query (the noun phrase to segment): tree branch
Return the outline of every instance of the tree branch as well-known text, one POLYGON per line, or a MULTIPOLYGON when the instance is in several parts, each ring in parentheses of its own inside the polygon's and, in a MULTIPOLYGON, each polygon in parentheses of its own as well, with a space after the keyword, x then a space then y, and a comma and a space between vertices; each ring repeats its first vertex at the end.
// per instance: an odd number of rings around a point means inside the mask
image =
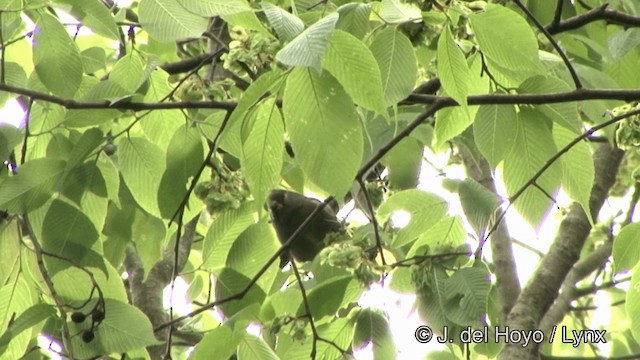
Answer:
POLYGON ((576 263, 563 282, 561 287, 560 294, 554 303, 544 316, 540 322, 539 329, 546 334, 550 333, 552 326, 560 322, 571 308, 571 302, 578 297, 576 287, 576 283, 583 279, 598 269, 608 260, 612 250, 612 243, 608 242, 599 247, 584 259, 576 263))
MULTIPOLYGON (((174 265, 178 265, 176 271, 180 272, 186 263, 196 231, 195 230, 199 217, 196 217, 184 226, 184 233, 179 240, 178 256, 176 260, 173 247, 166 247, 162 259, 150 269, 147 278, 143 281, 145 270, 138 256, 132 248, 127 248, 126 258, 124 263, 126 270, 129 275, 130 284, 131 302, 148 316, 154 327, 169 321, 169 315, 165 310, 163 304, 163 289, 173 281, 172 276, 174 272, 174 265)), ((153 346, 148 349, 153 359, 161 359, 164 354, 165 346, 153 346)), ((156 339, 167 342, 169 335, 169 328, 163 332, 156 332, 156 339)))
POLYGON ((617 11, 608 9, 609 4, 607 3, 599 7, 588 11, 580 15, 568 19, 555 24, 551 24, 545 27, 551 35, 572 30, 577 29, 592 22, 603 20, 615 24, 627 27, 640 27, 640 16, 634 16, 617 11))
MULTIPOLYGON (((188 109, 220 109, 232 111, 236 108, 237 102, 204 101, 196 102, 169 102, 137 103, 122 101, 113 103, 106 101, 90 102, 78 101, 71 99, 66 99, 25 88, 0 83, 0 91, 5 91, 28 97, 32 99, 57 104, 68 109, 113 109, 138 111, 145 110, 188 109)), ((592 100, 618 100, 628 102, 640 100, 640 90, 588 89, 579 89, 568 92, 539 94, 491 94, 468 96, 468 105, 505 104, 545 104, 592 100)), ((452 97, 431 95, 411 94, 399 105, 422 104, 431 104, 438 103, 438 109, 446 107, 459 106, 452 97)))
MULTIPOLYGON (((573 204, 560 226, 559 232, 548 253, 543 259, 529 284, 525 287, 508 317, 506 325, 513 329, 528 330, 536 329, 554 300, 558 297, 558 292, 566 276, 578 259, 582 248, 591 228, 588 218, 579 204, 573 204)), ((590 206, 592 218, 596 218, 607 196, 609 190, 614 183, 617 171, 623 155, 623 151, 613 148, 608 144, 601 144, 594 154, 595 172, 595 179, 590 200, 590 206)), ((537 359, 538 344, 531 344, 525 349, 519 344, 511 343, 506 345, 498 358, 502 360, 515 359, 537 359)))
MULTIPOLYGON (((505 223, 501 221, 491 238, 491 248, 492 260, 497 281, 496 284, 498 292, 500 315, 500 323, 504 323, 510 311, 513 307, 521 291, 521 287, 517 272, 517 268, 513 252, 512 241, 511 237, 505 223)), ((467 172, 471 177, 498 197, 497 191, 491 169, 486 159, 479 154, 475 149, 471 150, 465 146, 460 146, 460 152, 467 172)))
MULTIPOLYGON (((516 4, 526 15, 545 36, 551 44, 562 59, 571 76, 574 83, 576 89, 584 88, 579 77, 575 69, 569 60, 565 52, 559 45, 552 36, 533 14, 529 11, 527 7, 519 0, 513 0, 516 4)), ((560 8, 561 11, 561 5, 560 8)))

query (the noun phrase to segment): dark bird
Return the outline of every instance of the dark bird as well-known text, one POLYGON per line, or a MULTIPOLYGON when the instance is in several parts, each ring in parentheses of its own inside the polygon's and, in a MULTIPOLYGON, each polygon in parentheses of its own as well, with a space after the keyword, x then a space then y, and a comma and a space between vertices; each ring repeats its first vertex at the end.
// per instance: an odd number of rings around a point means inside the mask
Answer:
MULTIPOLYGON (((269 196, 267 202, 272 218, 272 222, 280 242, 283 244, 289 239, 305 220, 322 202, 307 197, 295 192, 284 190, 273 190, 269 196)), ((288 250, 281 254, 281 268, 289 261, 289 253, 298 261, 311 261, 325 247, 324 238, 331 232, 338 232, 342 231, 342 226, 336 215, 336 210, 329 205, 322 209, 293 241, 288 250)))

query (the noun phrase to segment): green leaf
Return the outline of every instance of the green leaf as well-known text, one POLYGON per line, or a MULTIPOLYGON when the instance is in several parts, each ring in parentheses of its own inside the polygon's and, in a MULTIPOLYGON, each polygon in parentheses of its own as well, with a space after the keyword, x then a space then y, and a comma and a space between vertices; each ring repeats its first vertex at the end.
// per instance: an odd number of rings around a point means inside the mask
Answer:
POLYGON ((232 15, 253 10, 249 5, 246 0, 178 0, 178 3, 185 7, 187 9, 195 14, 201 14, 205 16, 228 15, 232 15))
POLYGON ((0 124, 0 159, 4 160, 9 158, 9 155, 13 152, 15 147, 23 141, 23 136, 22 131, 11 125, 0 124))
POLYGON ((279 358, 263 339, 251 334, 245 334, 245 335, 238 345, 238 351, 237 355, 239 359, 273 360, 279 360, 279 358))
POLYGON ((2 18, 2 39, 9 39, 13 38, 16 34, 24 25, 24 23, 21 17, 21 13, 24 9, 24 5, 22 0, 4 0, 0 2, 0 10, 2 11, 2 15, 0 15, 2 18))
POLYGON ((242 338, 240 334, 236 333, 227 325, 223 325, 214 328, 207 332, 203 338, 195 347, 190 359, 207 359, 213 354, 222 358, 226 359, 233 355, 238 345, 242 338))
POLYGON ((254 215, 255 204, 251 203, 243 203, 240 208, 227 211, 221 214, 218 214, 209 229, 204 240, 203 251, 203 267, 215 271, 221 269, 226 263, 229 251, 237 238, 245 229, 256 222, 254 215))
POLYGON ((40 80, 54 95, 66 98, 72 98, 79 88, 82 81, 83 71, 82 62, 79 49, 75 42, 70 38, 66 30, 59 20, 46 13, 42 12, 39 16, 36 26, 36 32, 34 37, 33 56, 33 63, 37 74, 40 80))
POLYGON ((241 161, 247 183, 254 197, 259 212, 262 208, 269 192, 279 183, 283 163, 284 143, 284 124, 280 112, 273 98, 269 98, 259 104, 246 120, 242 127, 246 134, 243 138, 243 154, 241 161))
MULTIPOLYGON (((299 308, 300 304, 302 304, 302 295, 298 288, 294 286, 288 286, 286 289, 277 291, 269 295, 265 302, 261 311, 261 316, 267 317, 271 316, 270 320, 285 313, 291 313, 291 309, 299 308), (270 314, 266 315, 269 310, 270 314)), ((283 283, 278 283, 274 281, 274 287, 276 284, 280 285, 283 283)), ((281 273, 286 276, 291 274, 281 273)))
MULTIPOLYGON (((276 252, 280 246, 276 238, 266 217, 259 222, 251 225, 241 233, 231 246, 226 261, 226 265, 230 268, 248 277, 253 277, 267 262, 276 252)), ((258 280, 257 285, 264 289, 269 289, 272 283, 274 275, 279 272, 277 260, 268 271, 258 280)))
POLYGON ((275 5, 266 1, 262 1, 261 6, 267 18, 279 37, 281 41, 287 41, 292 39, 302 32, 304 29, 304 23, 296 16, 275 5))
POLYGON ((98 146, 101 145, 104 140, 102 131, 96 128, 91 128, 84 132, 75 144, 70 154, 69 155, 65 170, 68 171, 74 167, 82 163, 91 153, 95 151, 98 146))
POLYGON ((66 111, 64 108, 58 105, 48 104, 41 104, 37 101, 32 105, 32 109, 30 115, 30 132, 47 132, 57 127, 63 121, 66 111))
MULTIPOLYGON (((177 110, 157 110, 151 112, 140 120, 140 124, 146 136, 156 145, 164 149, 170 142, 176 131, 183 123, 175 120, 185 118, 181 111, 177 110)), ((155 71, 150 75, 149 86, 144 98, 144 102, 158 102, 163 101, 164 97, 174 89, 168 84, 169 75, 163 71, 155 71)))
MULTIPOLYGON (((44 218, 42 229, 42 246, 45 251, 56 255, 62 258, 71 259, 78 264, 86 266, 91 266, 100 268, 104 268, 104 262, 101 255, 101 245, 98 241, 99 237, 99 233, 92 221, 79 209, 59 199, 52 200, 52 202, 44 218)), ((51 258, 45 258, 45 263, 49 264, 49 271, 52 271, 50 264, 55 264, 55 270, 68 267, 68 263, 62 263, 59 259, 51 258)))
POLYGON ((397 0, 381 0, 379 16, 385 24, 400 24, 410 22, 414 22, 422 20, 421 10, 414 4, 403 3, 397 0))
POLYGON ((56 312, 55 308, 51 305, 47 304, 35 304, 24 311, 13 321, 0 338, 0 355, 2 355, 6 349, 6 345, 10 343, 11 340, 26 330, 37 325, 50 317, 55 316, 56 312))
POLYGON ((441 109, 436 115, 436 124, 435 128, 436 134, 436 143, 441 146, 447 141, 460 134, 473 123, 473 114, 475 106, 466 107, 460 106, 441 109))
POLYGON ((108 199, 115 202, 117 204, 119 204, 118 195, 120 187, 120 178, 116 168, 112 160, 107 156, 103 153, 98 159, 96 164, 98 167, 103 178, 108 199))
POLYGON ((632 274, 633 274, 629 285, 629 289, 626 295, 625 302, 625 310, 628 315, 629 327, 636 341, 640 341, 640 265, 636 265, 633 269, 632 274))
POLYGON ((445 306, 447 309, 446 316, 448 319, 461 326, 480 325, 487 311, 487 301, 489 293, 491 287, 490 274, 485 265, 481 264, 479 266, 475 266, 458 270, 449 278, 444 282, 447 301, 445 306))
POLYGON ((468 220, 480 238, 484 237, 485 232, 490 224, 496 220, 497 212, 500 205, 500 200, 497 195, 489 190, 473 179, 467 178, 460 184, 459 191, 460 201, 465 214, 468 220))
POLYGON ((118 144, 119 163, 122 176, 126 184, 136 201, 144 210, 157 217, 161 217, 158 202, 158 191, 165 168, 165 154, 161 149, 144 138, 136 137, 123 137, 118 144))
MULTIPOLYGON (((437 147, 442 147, 446 142, 454 137, 459 135, 472 124, 478 110, 478 106, 469 106, 465 107, 460 106, 456 107, 448 108, 443 109, 436 114, 436 123, 435 127, 436 139, 436 143, 437 147)), ((469 95, 476 95, 485 94, 489 89, 488 76, 480 77, 483 67, 482 60, 478 55, 470 59, 470 77, 468 81, 468 89, 469 95)))
MULTIPOLYGON (((0 328, 10 333, 11 329, 10 323, 14 314, 21 314, 28 310, 34 303, 35 294, 31 294, 30 285, 25 281, 25 277, 21 276, 0 287, 0 309, 3 309, 0 313, 0 328)), ((11 340, 4 349, 0 348, 0 352, 2 352, 3 358, 10 359, 18 359, 22 358, 33 335, 29 332, 22 331, 18 334, 14 334, 11 340)))
MULTIPOLYGON (((27 81, 27 77, 24 68, 17 63, 8 61, 5 61, 3 68, 0 68, 0 73, 5 84, 23 88, 26 87, 27 81)), ((0 94, 0 106, 4 106, 10 98, 15 98, 16 94, 11 93, 2 91, 0 94)), ((6 14, 4 13, 0 14, 0 19, 6 14)))
POLYGON ((345 194, 350 188, 362 160, 363 148, 363 141, 362 127, 351 101, 338 82, 329 74, 324 72, 320 75, 306 69, 296 69, 289 75, 283 97, 283 107, 288 133, 296 158, 307 177, 327 193, 338 196, 345 194))
POLYGON ((409 242, 419 236, 439 221, 446 213, 446 201, 436 195, 416 189, 411 189, 398 192, 389 197, 378 209, 377 215, 380 222, 383 223, 389 220, 394 213, 401 211, 409 215, 410 218, 406 226, 398 230, 397 236, 393 243, 396 246, 401 246, 409 242))
POLYGON ((5 284, 7 280, 12 274, 15 268, 20 267, 20 253, 22 248, 21 237, 22 236, 20 227, 17 221, 13 221, 7 224, 4 219, 0 225, 0 252, 5 260, 0 263, 0 283, 5 284))
POLYGON ((393 105, 407 97, 413 89, 417 80, 417 60, 411 42, 406 36, 392 28, 388 28, 378 33, 371 44, 370 49, 377 61, 380 69, 385 102, 385 106, 393 105))
MULTIPOLYGON (((572 199, 580 203, 591 223, 594 224, 591 213, 590 206, 590 198, 595 176, 595 171, 592 153, 589 146, 585 141, 581 141, 573 146, 567 153, 563 154, 560 160, 562 167, 562 184, 563 188, 572 199)), ((562 148, 575 139, 576 135, 571 131, 563 127, 554 126, 553 132, 555 143, 558 148, 562 148)))
POLYGON ((105 263, 106 270, 87 267, 82 270, 75 267, 69 266, 52 276, 52 280, 56 286, 56 291, 65 301, 80 305, 86 303, 88 297, 95 285, 99 286, 102 291, 105 298, 113 299, 124 302, 128 301, 127 298, 127 291, 125 288, 121 277, 122 273, 117 270, 109 263, 105 263), (83 270, 87 270, 93 274, 93 279, 83 270))
POLYGON ((49 200, 64 171, 66 162, 56 159, 50 159, 42 158, 28 161, 18 169, 18 174, 4 179, 0 186, 0 208, 12 214, 21 214, 30 212, 37 209, 49 200))
POLYGON ((536 36, 531 27, 519 14, 508 8, 500 5, 488 4, 485 11, 474 14, 470 18, 471 26, 484 56, 500 67, 509 70, 511 74, 524 78, 537 74, 541 74, 545 71, 541 65, 538 55, 538 42, 536 36))
POLYGON ((613 34, 609 40, 608 47, 610 54, 614 60, 619 60, 623 58, 627 53, 637 48, 640 43, 640 29, 634 28, 626 29, 624 31, 619 31, 613 34))
MULTIPOLYGON (((74 109, 67 112, 64 120, 64 124, 69 127, 85 127, 102 124, 117 117, 122 113, 118 110, 112 109, 74 109)), ((103 80, 91 87, 87 92, 81 96, 81 100, 86 101, 90 101, 103 102, 125 98, 131 94, 125 90, 118 84, 110 80, 103 80)))
MULTIPOLYGON (((564 103, 537 105, 535 107, 554 122, 576 134, 580 134, 582 130, 582 123, 579 116, 576 102, 562 102, 564 103)), ((519 88, 519 92, 524 94, 528 93, 539 94, 558 93, 571 91, 571 88, 563 81, 555 77, 535 76, 523 82, 519 88)))
POLYGON ((139 17, 141 26, 148 32, 151 37, 161 42, 170 42, 191 37, 199 37, 206 30, 208 23, 208 19, 202 15, 190 12, 178 2, 174 0, 141 0, 139 6, 139 17))
POLYGON ((480 106, 474 121, 473 128, 475 143, 482 154, 493 167, 497 166, 511 150, 515 143, 515 135, 517 131, 517 114, 514 105, 484 105, 480 106))
POLYGON ((424 248, 426 245, 428 253, 436 253, 441 250, 445 251, 449 251, 453 248, 463 243, 467 236, 467 232, 464 227, 461 218, 457 216, 444 216, 430 228, 426 231, 413 243, 406 256, 408 258, 418 255, 425 255, 424 248))
POLYGON ((338 19, 338 13, 333 13, 321 19, 297 36, 276 54, 276 60, 283 64, 288 66, 311 67, 315 69, 319 72, 321 69, 322 59, 325 54, 329 40, 338 19))
POLYGON ((640 259, 640 244, 637 240, 640 236, 640 223, 632 223, 622 228, 615 239, 612 252, 613 260, 614 272, 618 273, 624 271, 633 269, 638 263, 640 259))
POLYGON ((354 329, 353 348, 357 350, 371 343, 374 357, 375 360, 396 359, 396 347, 392 336, 387 318, 381 311, 373 309, 363 309, 358 315, 354 329))
POLYGON ((424 145, 414 138, 408 137, 402 140, 387 153, 381 161, 387 168, 388 174, 389 188, 395 190, 402 190, 414 188, 418 185, 420 171, 423 158, 424 145))
MULTIPOLYGON (((307 299, 311 313, 315 319, 320 319, 326 316, 332 316, 336 315, 337 311, 351 302, 356 301, 362 293, 363 289, 362 285, 351 275, 334 278, 320 284, 307 292, 307 299)), ((303 314, 306 312, 302 303, 298 310, 298 314, 303 314)))
MULTIPOLYGON (((627 53, 624 57, 618 60, 604 64, 604 69, 605 73, 610 76, 618 84, 620 88, 627 89, 635 89, 638 83, 640 83, 640 75, 636 70, 636 64, 640 62, 640 53, 632 51, 627 53)), ((589 86, 593 86, 590 83, 589 86)))
POLYGON ((93 74, 97 72, 106 68, 106 53, 104 49, 96 46, 97 47, 91 47, 82 51, 81 53, 83 66, 83 72, 86 74, 93 74))
MULTIPOLYGON (((555 155, 556 149, 551 132, 540 113, 524 108, 519 112, 518 129, 515 143, 519 145, 514 147, 507 155, 504 162, 504 180, 507 192, 511 196, 523 186, 544 166, 548 159, 555 155)), ((531 185, 525 190, 515 202, 514 206, 532 226, 538 224, 548 210, 551 203, 550 197, 554 196, 561 182, 562 174, 559 162, 554 162, 536 181, 537 186, 531 185)))
MULTIPOLYGON (((242 155, 242 149, 241 128, 247 115, 259 102, 265 94, 278 92, 280 87, 285 79, 280 71, 276 70, 272 70, 263 74, 255 81, 250 86, 244 93, 230 117, 223 133, 220 137, 220 147, 239 159, 242 155)), ((214 112, 205 119, 204 123, 200 125, 203 132, 210 140, 213 140, 220 128, 224 116, 224 112, 214 112)))
POLYGON ((76 205, 82 209, 96 227, 96 229, 102 229, 105 220, 107 208, 107 192, 106 183, 102 173, 94 161, 88 161, 79 165, 68 171, 61 186, 60 193, 70 200, 76 205))
POLYGON ((109 79, 120 86, 125 91, 130 94, 133 94, 141 85, 140 81, 143 77, 144 71, 144 65, 140 55, 136 52, 131 52, 120 58, 115 64, 109 75, 109 79))
POLYGON ((336 28, 350 33, 359 39, 363 39, 370 29, 369 20, 372 5, 363 3, 346 3, 338 8, 337 11, 339 15, 339 19, 336 25, 336 28))
MULTIPOLYGON (((220 273, 216 279, 215 288, 215 299, 223 299, 235 295, 246 288, 250 281, 250 277, 242 274, 231 268, 225 267, 220 273)), ((264 300, 266 295, 262 287, 253 285, 248 291, 242 299, 233 301, 227 302, 220 306, 220 308, 227 319, 253 304, 261 304, 264 300)))
POLYGON ((177 211, 186 194, 189 180, 195 175, 204 159, 204 151, 198 128, 187 125, 183 125, 176 131, 169 144, 166 155, 166 169, 162 177, 158 191, 158 204, 163 218, 170 219, 177 211))
POLYGON ((449 26, 445 26, 438 41, 437 56, 437 70, 442 86, 449 96, 451 96, 459 105, 467 106, 467 98, 469 91, 469 83, 471 76, 466 60, 463 53, 458 47, 453 38, 449 29, 449 26))
POLYGON ((54 0, 58 3, 66 4, 71 6, 70 13, 84 25, 88 27, 96 33, 113 40, 120 41, 120 35, 115 20, 108 9, 105 4, 98 0, 54 0))
POLYGON ((319 336, 333 342, 333 344, 322 342, 317 342, 317 359, 337 359, 344 355, 334 346, 334 344, 343 349, 347 348, 352 343, 353 335, 353 331, 355 323, 355 316, 350 316, 346 318, 338 318, 330 322, 318 326, 317 328, 319 336))
POLYGON ((331 37, 325 58, 324 66, 340 83, 356 104, 368 109, 376 111, 380 114, 386 114, 383 97, 380 70, 373 55, 363 42, 347 32, 336 30, 331 37))
MULTIPOLYGON (((132 241, 135 247, 137 253, 145 269, 151 269, 155 263, 161 259, 166 245, 166 236, 167 230, 164 222, 160 219, 141 211, 136 210, 134 220, 131 226, 131 238, 126 240, 132 241)), ((143 274, 146 278, 147 273, 143 274)))
MULTIPOLYGON (((226 15, 220 15, 223 20, 232 28, 236 26, 242 27, 249 30, 254 30, 261 34, 270 38, 274 37, 273 36, 270 31, 266 28, 256 15, 255 11, 252 9, 248 11, 236 12, 226 15)), ((241 0, 234 0, 230 3, 238 2, 241 0)), ((228 3, 224 0, 225 4, 228 3)))

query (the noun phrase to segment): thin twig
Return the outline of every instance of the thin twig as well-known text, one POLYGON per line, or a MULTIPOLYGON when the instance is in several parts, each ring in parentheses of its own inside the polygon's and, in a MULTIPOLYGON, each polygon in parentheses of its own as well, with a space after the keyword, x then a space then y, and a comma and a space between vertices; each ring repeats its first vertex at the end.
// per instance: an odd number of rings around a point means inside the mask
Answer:
POLYGON ((34 247, 37 261, 38 268, 55 304, 57 309, 60 314, 62 325, 62 341, 67 351, 68 355, 71 359, 74 359, 74 351, 70 331, 67 322, 68 317, 63 299, 58 295, 53 282, 44 263, 44 257, 43 250, 33 231, 27 215, 25 213, 22 217, 23 228, 27 230, 29 236, 34 247))
POLYGON ((312 332, 313 339, 312 340, 312 349, 310 355, 310 359, 315 359, 317 351, 317 341, 321 341, 333 346, 335 348, 343 355, 349 352, 342 348, 333 341, 324 338, 320 336, 315 325, 307 295, 306 290, 297 266, 293 260, 291 264, 301 292, 303 303, 306 313, 305 317, 309 320, 309 322, 312 332))
POLYGON ((565 0, 557 0, 555 12, 554 17, 550 26, 557 26, 560 22, 562 17, 563 5, 565 0))
POLYGON ((374 230, 374 235, 376 243, 376 246, 380 255, 381 259, 383 265, 386 265, 386 261, 384 255, 383 247, 379 231, 379 227, 377 219, 375 215, 375 210, 372 203, 369 193, 363 178, 358 178, 357 180, 365 197, 366 202, 368 211, 370 215, 370 219, 374 230))
MULTIPOLYGON (((640 108, 632 111, 622 114, 591 128, 575 138, 561 149, 553 156, 519 189, 508 199, 509 205, 514 203, 524 192, 538 180, 551 165, 577 144, 599 130, 614 124, 626 118, 640 114, 640 108)), ((500 214, 490 229, 480 242, 479 249, 483 247, 484 244, 497 228, 500 223, 504 218, 508 209, 504 209, 500 214)))
POLYGON ((513 0, 516 4, 527 16, 544 35, 545 35, 556 51, 562 59, 573 80, 576 89, 582 89, 583 87, 580 79, 578 75, 563 49, 558 44, 553 37, 539 21, 520 0, 513 0))

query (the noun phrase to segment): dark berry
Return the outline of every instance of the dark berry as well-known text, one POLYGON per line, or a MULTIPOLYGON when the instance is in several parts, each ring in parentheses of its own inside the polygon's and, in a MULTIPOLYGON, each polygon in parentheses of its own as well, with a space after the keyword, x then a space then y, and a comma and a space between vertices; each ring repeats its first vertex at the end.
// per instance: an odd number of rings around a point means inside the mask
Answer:
POLYGON ((82 338, 83 342, 88 343, 92 341, 95 337, 95 335, 93 331, 91 330, 85 330, 82 334, 82 338))
POLYGON ((104 146, 103 151, 104 151, 106 155, 110 156, 114 154, 117 150, 117 146, 113 144, 108 144, 104 146))
POLYGON ((105 314, 103 310, 99 309, 96 309, 91 313, 93 322, 97 323, 103 321, 105 317, 105 314))
POLYGON ((75 323, 79 323, 83 322, 86 318, 86 315, 83 313, 79 312, 75 312, 71 314, 71 320, 75 323))

